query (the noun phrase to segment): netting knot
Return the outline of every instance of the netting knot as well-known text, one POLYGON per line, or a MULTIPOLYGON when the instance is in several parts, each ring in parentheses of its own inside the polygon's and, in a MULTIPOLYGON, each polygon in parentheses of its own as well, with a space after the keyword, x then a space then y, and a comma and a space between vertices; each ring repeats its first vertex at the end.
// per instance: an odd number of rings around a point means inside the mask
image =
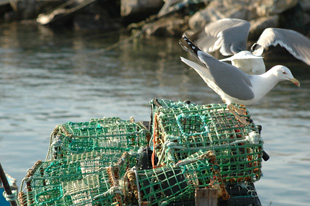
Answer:
POLYGON ((254 131, 251 132, 245 137, 247 141, 251 144, 259 144, 259 143, 261 139, 260 134, 254 131))

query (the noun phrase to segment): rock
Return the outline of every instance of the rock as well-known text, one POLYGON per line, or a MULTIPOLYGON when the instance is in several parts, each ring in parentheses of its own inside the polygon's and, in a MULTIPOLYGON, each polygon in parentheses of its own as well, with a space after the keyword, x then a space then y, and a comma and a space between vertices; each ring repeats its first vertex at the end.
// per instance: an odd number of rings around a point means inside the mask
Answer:
POLYGON ((277 15, 273 16, 271 16, 258 18, 254 20, 250 21, 251 25, 249 35, 249 40, 254 40, 256 41, 259 37, 263 31, 265 29, 271 27, 278 27, 279 25, 279 16, 277 15))
POLYGON ((25 0, 21 1, 15 0, 11 0, 10 2, 12 7, 19 19, 31 19, 35 18, 41 13, 43 13, 50 10, 63 3, 63 1, 61 0, 50 1, 32 0, 25 0))
POLYGON ((77 31, 81 31, 86 30, 84 31, 95 30, 108 31, 120 29, 122 26, 121 24, 116 21, 112 21, 111 19, 104 18, 104 16, 98 14, 98 15, 93 16, 93 15, 82 14, 80 15, 76 15, 73 22, 74 28, 77 31))
POLYGON ((18 19, 18 17, 16 13, 12 11, 10 12, 6 12, 4 15, 4 20, 7 22, 17 21, 18 19))
POLYGON ((150 23, 143 26, 143 30, 144 28, 146 30, 146 34, 150 36, 171 36, 180 37, 184 31, 188 29, 188 18, 180 17, 176 15, 175 16, 167 17, 168 18, 163 18, 153 23, 150 23))
POLYGON ((300 3, 302 7, 305 12, 310 13, 310 1, 308 0, 300 0, 300 3))
POLYGON ((301 4, 298 3, 297 5, 283 12, 278 16, 280 16, 280 20, 279 27, 291 29, 295 30, 301 33, 306 34, 310 31, 309 29, 309 25, 306 25, 305 22, 305 13, 302 7, 301 8, 301 4))
POLYGON ((282 1, 276 0, 256 0, 255 5, 254 3, 256 9, 257 15, 262 16, 266 16, 279 14, 297 5, 298 1, 299 0, 280 0, 282 1))
POLYGON ((78 31, 86 30, 84 31, 95 30, 107 31, 116 30, 122 28, 122 24, 119 22, 113 19, 109 18, 109 16, 101 14, 94 15, 84 14, 80 14, 75 16, 73 21, 74 29, 78 31))
POLYGON ((74 29, 77 30, 100 30, 104 31, 109 30, 113 30, 120 29, 122 26, 119 14, 120 13, 116 11, 118 7, 119 8, 117 4, 113 4, 110 2, 103 2, 95 1, 84 8, 80 11, 75 14, 74 17, 73 21, 74 29))
POLYGON ((310 15, 306 13, 305 12, 303 17, 304 23, 303 21, 304 25, 306 25, 309 29, 310 27, 310 15))
MULTIPOLYGON (((198 29, 202 27, 206 24, 212 21, 215 21, 222 18, 238 18, 242 19, 249 20, 255 19, 261 17, 274 16, 284 12, 296 6, 299 0, 280 0, 282 1, 274 0, 234 0, 236 1, 230 0, 219 0, 217 1, 213 1, 204 9, 195 13, 189 20, 189 27, 194 30, 198 29)), ((306 7, 307 3, 306 0, 303 2, 306 7)))
POLYGON ((126 21, 132 23, 132 22, 136 22, 142 20, 147 17, 158 12, 162 6, 164 1, 160 0, 121 0, 121 15, 125 20, 126 21))
POLYGON ((189 20, 189 27, 194 30, 197 30, 201 28, 208 23, 214 21, 224 18, 236 18, 245 19, 246 17, 247 11, 243 9, 240 7, 236 7, 230 8, 223 7, 219 8, 210 8, 212 9, 207 8, 203 10, 196 12, 189 20))
POLYGON ((202 27, 206 24, 210 22, 218 20, 224 18, 236 18, 250 20, 257 17, 255 10, 256 8, 253 7, 253 2, 255 2, 258 0, 219 0, 217 1, 213 1, 204 9, 195 13, 190 19, 189 22, 189 27, 194 30, 196 30, 202 27))

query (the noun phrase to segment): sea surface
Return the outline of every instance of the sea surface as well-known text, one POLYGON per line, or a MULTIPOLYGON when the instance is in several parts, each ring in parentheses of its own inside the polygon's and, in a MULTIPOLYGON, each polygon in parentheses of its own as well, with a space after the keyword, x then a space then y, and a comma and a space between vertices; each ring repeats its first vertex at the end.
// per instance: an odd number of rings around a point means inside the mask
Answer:
MULTIPOLYGON (((109 117, 118 117, 128 120, 132 115, 137 121, 150 120, 150 100, 156 97, 178 101, 190 100, 198 104, 221 103, 221 99, 211 90, 206 85, 194 70, 190 69, 180 61, 180 56, 189 57, 178 44, 178 39, 173 38, 139 37, 127 42, 129 36, 121 32, 73 32, 69 29, 54 30, 27 22, 0 25, 0 161, 6 172, 16 179, 19 186, 22 179, 37 160, 44 160, 48 149, 50 134, 57 125, 69 122, 88 121, 92 118, 109 117)), ((255 185, 260 199, 263 205, 282 206, 303 206, 310 205, 310 66, 294 59, 281 49, 275 50, 270 49, 265 56, 267 67, 279 64, 287 65, 294 75, 301 83, 300 89, 290 82, 281 82, 257 104, 247 107, 255 123, 263 126, 264 149, 271 158, 262 165, 263 176, 255 185)))

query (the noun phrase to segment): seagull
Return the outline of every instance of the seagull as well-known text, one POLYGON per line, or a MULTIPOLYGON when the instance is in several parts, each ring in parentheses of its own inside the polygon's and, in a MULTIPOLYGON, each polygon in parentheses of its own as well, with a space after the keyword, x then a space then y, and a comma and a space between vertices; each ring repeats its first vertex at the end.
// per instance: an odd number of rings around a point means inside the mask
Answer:
POLYGON ((187 36, 183 33, 180 43, 184 50, 189 52, 197 58, 201 64, 189 60, 185 58, 181 57, 181 61, 183 62, 195 70, 212 90, 218 94, 227 105, 227 109, 242 123, 246 125, 249 124, 244 117, 240 116, 244 113, 233 104, 234 103, 244 105, 250 105, 256 103, 263 97, 280 81, 289 80, 299 87, 301 86, 298 80, 294 78, 291 72, 287 67, 280 65, 275 66, 266 72, 260 75, 251 75, 246 73, 234 66, 225 62, 220 61, 199 49, 193 42, 189 40, 187 36))
POLYGON ((252 45, 250 51, 246 50, 247 41, 251 23, 245 20, 230 18, 225 18, 208 24, 203 29, 190 36, 189 36, 194 43, 204 51, 210 53, 219 50, 222 55, 226 56, 233 55, 228 58, 222 59, 219 61, 231 61, 233 65, 249 74, 263 74, 266 70, 262 55, 265 48, 279 45, 284 48, 296 58, 310 65, 310 40, 303 35, 293 30, 277 28, 266 28, 260 36, 257 42, 252 45))

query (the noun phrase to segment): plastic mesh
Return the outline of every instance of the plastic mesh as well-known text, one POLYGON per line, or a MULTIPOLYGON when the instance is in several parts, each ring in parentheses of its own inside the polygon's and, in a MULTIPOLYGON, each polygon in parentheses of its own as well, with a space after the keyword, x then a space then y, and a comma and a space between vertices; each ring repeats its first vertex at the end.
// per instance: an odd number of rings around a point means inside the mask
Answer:
POLYGON ((169 203, 177 201, 191 200, 194 196, 195 188, 215 187, 219 189, 223 197, 229 198, 229 194, 227 192, 221 176, 218 170, 218 165, 215 158, 215 154, 209 151, 207 152, 198 151, 187 158, 178 162, 177 164, 173 165, 169 164, 155 169, 137 171, 131 184, 138 184, 139 188, 135 187, 140 192, 137 198, 141 202, 145 202, 149 205, 169 205, 169 203))
POLYGON ((147 138, 149 137, 147 130, 137 123, 121 120, 118 118, 105 118, 103 119, 94 119, 89 122, 80 122, 74 123, 70 122, 62 125, 58 125, 52 134, 47 158, 44 162, 38 161, 24 179, 21 188, 21 192, 19 196, 20 203, 24 205, 113 205, 122 204, 123 200, 122 193, 120 190, 119 181, 124 175, 128 169, 135 166, 139 156, 138 152, 139 148, 148 144, 147 138))
POLYGON ((34 167, 27 175, 22 185, 25 183, 24 191, 20 195, 20 202, 29 205, 110 205, 117 204, 123 201, 119 194, 119 178, 124 175, 129 166, 130 155, 126 152, 118 154, 117 162, 115 153, 110 154, 93 151, 94 152, 73 155, 66 160, 64 159, 42 162, 38 162, 34 167))
MULTIPOLYGON (((260 137, 258 130, 252 122, 248 125, 244 125, 237 121, 234 115, 227 111, 225 104, 200 105, 181 103, 174 103, 170 101, 164 102, 161 100, 164 106, 155 108, 154 115, 152 143, 159 160, 157 166, 169 164, 176 164, 177 162, 186 158, 199 150, 209 151, 215 151, 216 158, 220 169, 220 172, 224 182, 241 181, 254 181, 259 179, 261 175, 262 147, 263 142, 260 137)), ((246 112, 245 117, 249 119, 248 111, 243 107, 239 107, 246 112)))
POLYGON ((140 187, 141 201, 146 202, 150 205, 155 205, 168 204, 169 202, 176 201, 182 199, 188 199, 193 192, 193 188, 189 186, 188 181, 180 168, 168 165, 163 167, 158 168, 149 170, 143 170, 138 172, 138 180, 140 187))
POLYGON ((105 118, 101 119, 94 119, 89 122, 69 122, 65 124, 59 125, 55 128, 51 135, 49 150, 46 160, 52 160, 66 157, 72 154, 76 154, 93 151, 106 151, 106 150, 118 152, 120 149, 129 151, 130 150, 138 150, 141 146, 145 146, 148 144, 147 131, 138 124, 134 122, 125 121, 118 118, 105 118))
MULTIPOLYGON (((51 135, 48 154, 45 161, 38 161, 28 172, 21 185, 19 196, 19 201, 21 205, 35 206, 40 205, 134 205, 170 205, 180 201, 188 201, 193 200, 196 188, 216 188, 222 200, 227 200, 232 196, 235 201, 238 195, 233 194, 235 188, 239 188, 246 183, 252 183, 261 177, 262 148, 263 142, 260 137, 259 130, 251 120, 248 112, 245 107, 237 106, 244 111, 244 116, 251 124, 243 125, 226 108, 225 104, 200 105, 189 103, 158 99, 152 102, 151 134, 142 124, 114 118, 93 119, 88 122, 70 122, 57 126, 51 135)), ((243 194, 243 202, 249 196, 251 201, 257 201, 257 195, 243 194)))

